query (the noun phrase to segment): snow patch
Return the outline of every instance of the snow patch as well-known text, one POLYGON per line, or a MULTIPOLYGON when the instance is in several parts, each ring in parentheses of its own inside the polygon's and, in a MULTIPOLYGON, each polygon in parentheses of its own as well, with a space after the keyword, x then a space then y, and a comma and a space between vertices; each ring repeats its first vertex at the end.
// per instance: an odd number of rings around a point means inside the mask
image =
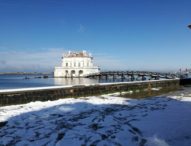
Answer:
POLYGON ((149 138, 147 138, 147 144, 144 146, 170 146, 166 141, 161 139, 156 136, 149 138))
POLYGON ((53 146, 68 145, 75 146, 76 144, 81 145, 95 145, 100 146, 104 145, 139 146, 188 146, 191 142, 191 130, 190 126, 191 120, 191 98, 184 96, 191 93, 187 93, 182 96, 178 92, 177 95, 173 95, 153 97, 145 99, 130 99, 108 95, 87 97, 78 98, 78 99, 73 98, 61 99, 54 101, 39 102, 39 101, 26 104, 0 107, 0 145, 27 145, 31 146, 36 145, 40 146, 44 145, 53 146))

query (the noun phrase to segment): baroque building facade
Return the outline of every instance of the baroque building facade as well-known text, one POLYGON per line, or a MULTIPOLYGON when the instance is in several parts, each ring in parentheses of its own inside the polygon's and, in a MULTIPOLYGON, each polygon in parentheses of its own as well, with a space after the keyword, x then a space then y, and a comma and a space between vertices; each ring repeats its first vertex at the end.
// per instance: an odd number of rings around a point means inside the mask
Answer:
POLYGON ((54 73, 54 77, 84 77, 91 74, 99 73, 100 71, 98 67, 93 64, 93 58, 90 54, 85 51, 79 52, 73 52, 69 51, 68 53, 63 54, 62 59, 61 67, 55 67, 54 73))

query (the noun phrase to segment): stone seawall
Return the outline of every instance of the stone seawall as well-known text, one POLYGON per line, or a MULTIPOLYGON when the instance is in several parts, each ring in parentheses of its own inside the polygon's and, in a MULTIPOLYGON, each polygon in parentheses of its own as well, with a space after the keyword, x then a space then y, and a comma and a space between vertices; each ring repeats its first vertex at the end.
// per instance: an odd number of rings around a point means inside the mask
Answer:
POLYGON ((180 79, 180 85, 187 86, 191 86, 191 78, 183 78, 185 79, 180 79))
POLYGON ((75 98, 87 96, 93 96, 97 95, 113 93, 117 92, 121 93, 125 92, 126 93, 130 93, 129 97, 130 96, 134 97, 135 96, 140 96, 140 97, 144 96, 144 97, 153 95, 153 93, 157 92, 157 94, 161 94, 178 89, 180 85, 180 81, 177 79, 173 79, 175 80, 167 80, 149 81, 131 82, 109 83, 105 83, 90 85, 67 86, 57 87, 33 88, 14 90, 1 91, 0 94, 0 106, 19 104, 27 103, 33 101, 41 101, 54 100, 64 98, 74 97, 75 98))

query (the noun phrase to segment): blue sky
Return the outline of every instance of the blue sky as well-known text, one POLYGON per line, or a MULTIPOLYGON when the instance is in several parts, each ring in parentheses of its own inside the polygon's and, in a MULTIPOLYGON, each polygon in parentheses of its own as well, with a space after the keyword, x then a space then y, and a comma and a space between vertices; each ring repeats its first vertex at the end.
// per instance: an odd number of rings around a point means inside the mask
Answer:
POLYGON ((0 72, 9 71, 53 71, 54 66, 60 65, 60 59, 63 52, 70 50, 87 50, 93 54, 96 64, 100 66, 102 70, 147 70, 168 71, 177 70, 180 68, 191 68, 191 29, 187 29, 187 25, 191 23, 191 0, 15 0, 0 0, 0 72))

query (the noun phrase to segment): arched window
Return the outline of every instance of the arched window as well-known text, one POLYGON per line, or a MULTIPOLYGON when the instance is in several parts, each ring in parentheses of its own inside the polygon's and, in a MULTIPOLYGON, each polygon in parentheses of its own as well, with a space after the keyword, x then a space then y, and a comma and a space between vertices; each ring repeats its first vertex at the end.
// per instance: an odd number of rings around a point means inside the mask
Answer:
POLYGON ((75 76, 75 70, 73 70, 72 69, 71 74, 72 77, 75 76))
POLYGON ((81 69, 79 72, 79 76, 82 76, 83 75, 83 71, 81 69))

